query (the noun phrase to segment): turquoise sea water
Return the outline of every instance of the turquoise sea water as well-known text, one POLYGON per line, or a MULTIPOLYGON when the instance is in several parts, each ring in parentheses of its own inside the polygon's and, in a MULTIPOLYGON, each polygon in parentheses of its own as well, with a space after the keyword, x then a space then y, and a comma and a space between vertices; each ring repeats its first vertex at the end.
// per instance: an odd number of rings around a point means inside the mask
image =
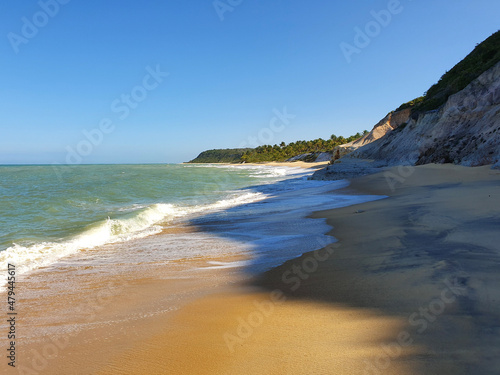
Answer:
POLYGON ((0 166, 0 267, 5 268, 7 263, 15 263, 20 274, 53 264, 63 258, 89 249, 98 249, 105 245, 116 244, 117 254, 127 251, 131 260, 130 246, 122 247, 128 243, 149 248, 151 257, 167 260, 187 254, 194 256, 206 254, 214 248, 231 247, 232 251, 252 251, 264 268, 299 255, 304 252, 320 248, 334 239, 323 239, 328 227, 324 222, 305 218, 311 211, 348 205, 375 198, 349 195, 331 195, 329 191, 344 186, 347 182, 308 181, 313 170, 289 167, 182 164, 178 165, 84 165, 65 168, 46 166, 0 166), (185 235, 150 238, 169 226, 178 223, 195 224, 207 234, 185 235))
POLYGON ((0 166, 0 262, 8 255, 10 260, 24 263, 30 269, 82 248, 89 248, 116 241, 122 241, 152 234, 162 230, 158 223, 165 223, 190 214, 225 208, 262 199, 264 194, 239 189, 258 184, 272 183, 295 170, 284 168, 248 167, 244 168, 203 165, 83 165, 63 169, 50 166, 0 166))
POLYGON ((2 188, 0 198, 0 250, 4 250, 13 244, 28 245, 42 241, 55 241, 81 232, 103 223, 109 217, 130 224, 128 228, 115 226, 115 234, 133 231, 131 219, 142 216, 145 221, 148 211, 153 221, 160 217, 153 212, 176 215, 174 207, 178 208, 213 203, 228 196, 227 192, 250 184, 256 179, 247 171, 236 171, 227 174, 224 169, 175 165, 99 165, 73 167, 59 179, 51 166, 14 166, 0 167, 0 184, 2 188), (158 208, 158 204, 172 204, 171 213, 167 206, 158 208))

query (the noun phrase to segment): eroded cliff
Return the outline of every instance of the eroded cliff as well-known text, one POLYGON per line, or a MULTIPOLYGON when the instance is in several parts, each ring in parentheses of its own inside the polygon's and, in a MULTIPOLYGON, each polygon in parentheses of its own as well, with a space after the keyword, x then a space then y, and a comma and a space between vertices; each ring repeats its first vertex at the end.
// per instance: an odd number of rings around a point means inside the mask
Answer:
POLYGON ((481 75, 461 91, 449 97, 446 103, 440 109, 421 113, 408 121, 406 125, 400 126, 389 132, 384 136, 354 151, 345 157, 351 158, 374 159, 385 162, 387 165, 404 164, 452 163, 470 166, 476 166, 490 164, 498 164, 500 160, 500 62, 481 75))

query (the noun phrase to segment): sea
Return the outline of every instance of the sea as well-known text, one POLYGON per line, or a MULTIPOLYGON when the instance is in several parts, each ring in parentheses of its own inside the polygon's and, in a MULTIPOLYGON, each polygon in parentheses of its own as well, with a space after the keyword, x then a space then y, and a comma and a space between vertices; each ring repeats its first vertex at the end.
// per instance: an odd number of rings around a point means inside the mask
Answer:
POLYGON ((262 165, 172 164, 153 164, 149 165, 81 165, 68 167, 61 172, 61 167, 37 165, 22 166, 18 165, 0 166, 0 269, 6 269, 8 264, 15 264, 17 275, 28 274, 52 267, 77 255, 92 251, 92 262, 109 264, 126 261, 136 266, 159 262, 237 254, 246 256, 247 261, 207 261, 207 267, 220 268, 236 268, 249 273, 261 272, 309 251, 321 248, 336 240, 326 234, 330 229, 325 220, 308 218, 313 211, 336 208, 382 198, 378 196, 344 194, 335 191, 348 185, 348 181, 310 181, 313 170, 300 168, 262 165), (167 231, 180 226, 196 230, 167 231))

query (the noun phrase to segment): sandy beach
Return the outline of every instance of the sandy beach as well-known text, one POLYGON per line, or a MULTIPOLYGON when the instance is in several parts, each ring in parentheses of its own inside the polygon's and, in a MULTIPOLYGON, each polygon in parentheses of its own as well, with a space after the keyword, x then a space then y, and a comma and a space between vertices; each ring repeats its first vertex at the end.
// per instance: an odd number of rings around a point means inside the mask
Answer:
MULTIPOLYGON (((103 310, 107 315, 118 315, 131 309, 144 310, 167 295, 178 295, 180 309, 165 315, 160 314, 93 330, 92 326, 69 339, 53 358, 30 373, 45 374, 403 374, 491 374, 499 372, 500 362, 496 354, 500 345, 500 309, 499 242, 500 172, 486 167, 470 168, 448 165, 428 165, 416 167, 401 167, 354 179, 344 193, 386 195, 386 199, 315 213, 315 217, 326 218, 338 242, 290 261, 257 277, 249 279, 233 269, 211 270, 196 280, 171 280, 159 277, 164 268, 154 275, 138 277, 132 285, 125 283, 116 298, 103 310)), ((45 352, 53 337, 25 348, 28 362, 35 363, 34 354, 45 352)), ((63 310, 65 304, 45 300, 40 311, 63 310)), ((94 285, 86 284, 86 288, 73 296, 82 300, 94 285)), ((92 283, 90 275, 80 275, 92 283)))
POLYGON ((276 162, 254 163, 250 163, 240 164, 243 165, 258 165, 279 166, 293 167, 317 169, 322 168, 329 164, 329 162, 328 161, 322 162, 311 162, 295 161, 293 162, 276 162))
POLYGON ((500 2, 404 1, 371 2, 327 1, 86 1, 43 0, 5 2, 3 14, 3 131, 0 140, 0 326, 0 375, 500 375, 500 32, 498 24, 500 2))
MULTIPOLYGON (((320 162, 312 162, 296 161, 291 162, 272 162, 250 163, 209 163, 216 165, 243 166, 260 166, 291 167, 295 167, 307 169, 319 169, 325 167, 330 163, 328 161, 320 162)), ((188 163, 182 163, 185 164, 190 164, 188 163)))

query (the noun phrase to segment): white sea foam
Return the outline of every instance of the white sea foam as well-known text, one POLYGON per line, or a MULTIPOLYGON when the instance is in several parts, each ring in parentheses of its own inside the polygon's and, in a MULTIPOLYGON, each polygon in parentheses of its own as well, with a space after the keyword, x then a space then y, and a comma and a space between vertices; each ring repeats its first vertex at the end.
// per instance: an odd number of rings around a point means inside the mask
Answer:
POLYGON ((201 269, 221 269, 234 268, 243 267, 251 263, 249 262, 251 261, 239 261, 229 262, 213 261, 209 261, 206 263, 210 265, 209 266, 198 268, 201 269))
POLYGON ((314 211, 343 207, 383 198, 383 196, 360 196, 348 194, 334 194, 334 190, 342 188, 348 185, 347 180, 333 181, 296 181, 286 180, 279 184, 272 185, 267 200, 225 212, 223 217, 216 214, 203 216, 195 220, 196 224, 203 228, 204 224, 210 224, 210 233, 217 233, 222 239, 229 239, 245 245, 247 253, 252 257, 251 262, 225 264, 209 263, 209 267, 215 268, 243 267, 245 271, 253 274, 265 271, 286 261, 299 256, 307 252, 320 249, 336 241, 333 237, 325 235, 331 228, 324 219, 310 218, 309 215, 314 211), (295 184, 295 188, 287 190, 290 184, 295 184))
POLYGON ((284 166, 262 165, 253 165, 239 164, 235 165, 205 164, 194 164, 192 165, 186 165, 183 167, 194 168, 213 168, 235 170, 244 170, 252 172, 248 175, 251 177, 260 178, 271 178, 275 177, 288 176, 300 174, 305 174, 310 175, 314 172, 312 170, 298 167, 290 166, 284 166))
POLYGON ((232 193, 225 199, 210 204, 187 206, 182 206, 171 204, 156 204, 128 213, 128 217, 115 219, 109 218, 93 225, 79 235, 56 242, 43 242, 25 246, 14 244, 5 250, 0 252, 0 267, 4 270, 9 262, 17 265, 17 273, 20 274, 49 265, 64 257, 85 249, 91 249, 106 244, 126 241, 145 237, 161 232, 162 228, 161 224, 180 218, 187 218, 194 215, 225 209, 266 199, 266 194, 251 192, 239 191, 232 193))
MULTIPOLYGON (((262 270, 299 255, 306 251, 314 250, 335 240, 324 236, 329 227, 321 221, 305 218, 311 211, 343 206, 376 198, 347 195, 331 195, 330 191, 348 185, 347 181, 326 182, 304 180, 313 172, 302 168, 246 165, 230 166, 217 164, 216 168, 245 169, 244 176, 262 177, 260 185, 240 190, 226 190, 224 199, 210 203, 196 205, 161 203, 145 206, 137 203, 114 209, 116 216, 102 220, 82 230, 81 234, 51 242, 27 243, 14 244, 0 253, 0 266, 5 270, 7 262, 14 263, 19 274, 55 263, 62 258, 86 249, 92 249, 107 244, 128 241, 126 246, 111 246, 129 251, 126 259, 144 262, 144 242, 155 242, 157 237, 151 237, 147 240, 132 241, 161 232, 164 224, 174 221, 193 220, 201 225, 205 220, 211 224, 211 231, 219 225, 218 233, 229 247, 222 245, 221 238, 209 239, 206 234, 195 236, 196 242, 191 235, 183 239, 182 235, 176 234, 169 240, 162 237, 162 247, 156 243, 148 250, 153 258, 160 256, 163 260, 212 253, 212 249, 238 252, 251 252, 254 256, 251 265, 239 262, 208 264, 212 268, 252 267, 262 270), (131 255, 135 241, 140 251, 136 251, 137 258, 131 255)), ((96 260, 103 261, 100 252, 95 251, 96 260)), ((118 259, 123 259, 123 253, 117 252, 118 259)), ((224 185, 227 189, 238 188, 224 185)))

